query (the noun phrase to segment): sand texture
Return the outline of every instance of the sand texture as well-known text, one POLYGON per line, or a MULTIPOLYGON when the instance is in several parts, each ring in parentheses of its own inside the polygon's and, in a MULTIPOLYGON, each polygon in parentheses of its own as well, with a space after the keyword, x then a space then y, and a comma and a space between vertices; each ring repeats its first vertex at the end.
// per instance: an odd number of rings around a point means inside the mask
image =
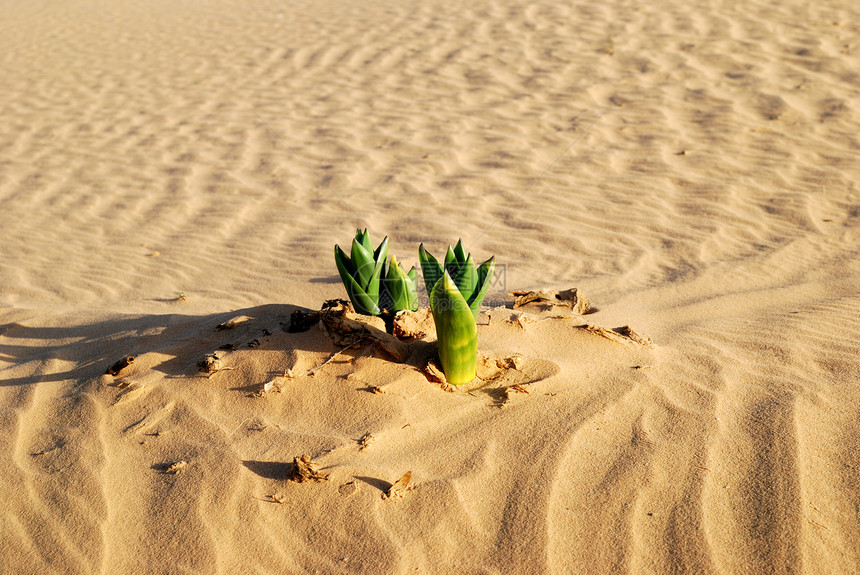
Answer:
POLYGON ((636 1, 413 0, 30 2, 11 0, 0 14, 0 483, 0 572, 26 574, 324 573, 351 574, 858 573, 860 552, 860 4, 848 0, 636 1), (437 256, 460 237, 479 262, 495 254, 498 269, 478 326, 481 382, 451 391, 428 374, 436 334, 408 342, 365 339, 344 350, 318 324, 290 333, 291 314, 346 295, 334 265, 333 244, 347 246, 358 226, 390 239, 392 252, 408 267, 416 263, 419 241, 437 256), (574 289, 591 304, 589 310, 551 300, 574 289), (543 291, 539 299, 514 308, 514 291, 543 291))

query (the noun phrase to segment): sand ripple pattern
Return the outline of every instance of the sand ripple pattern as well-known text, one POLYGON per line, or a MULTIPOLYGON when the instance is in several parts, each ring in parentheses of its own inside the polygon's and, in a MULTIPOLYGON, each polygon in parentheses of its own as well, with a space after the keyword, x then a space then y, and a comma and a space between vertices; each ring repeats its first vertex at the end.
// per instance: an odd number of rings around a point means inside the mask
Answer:
POLYGON ((12 2, 0 17, 0 231, 0 482, 10 499, 2 514, 0 570, 81 573, 163 572, 509 573, 852 573, 859 563, 860 286, 860 5, 841 0, 720 2, 378 1, 70 1, 59 4, 12 2), (174 385, 210 347, 212 328, 239 307, 258 317, 285 318, 285 304, 313 307, 342 292, 331 262, 332 243, 346 243, 355 226, 391 236, 392 248, 409 265, 421 240, 435 253, 460 236, 478 256, 496 254, 509 288, 579 286, 598 303, 603 324, 637 324, 660 344, 648 370, 630 370, 634 356, 599 356, 605 370, 592 369, 556 331, 531 333, 533 352, 562 366, 538 399, 504 411, 480 401, 439 398, 413 380, 399 381, 401 395, 354 399, 340 381, 264 404, 245 397, 280 367, 326 357, 324 340, 305 350, 291 339, 253 364, 234 387, 174 385), (366 475, 357 498, 289 496, 290 506, 262 502, 284 477, 284 464, 303 449, 326 457, 330 467, 366 475), (410 467, 420 482, 413 495, 393 506, 363 495, 410 467), (104 366, 132 349, 141 354, 134 385, 121 392, 104 382, 104 366), (370 426, 398 443, 362 458, 346 448, 370 426), (177 475, 163 472, 181 459, 191 464, 177 475))
MULTIPOLYGON (((7 21, 2 60, 6 96, 2 110, 2 301, 9 305, 115 302, 141 304, 191 288, 212 299, 262 303, 315 279, 332 279, 328 257, 332 240, 353 226, 370 226, 410 252, 416 240, 443 243, 460 234, 477 249, 501 256, 518 285, 540 278, 594 282, 602 290, 626 273, 625 291, 695 278, 712 267, 777 253, 801 238, 856 245, 857 58, 852 42, 856 18, 846 8, 763 2, 719 8, 695 1, 669 11, 618 2, 609 5, 496 2, 461 4, 381 3, 359 7, 347 2, 264 4, 236 11, 227 3, 122 3, 96 9, 81 1, 50 11, 23 6, 7 21), (57 268, 81 280, 67 286, 57 268), (538 264, 532 253, 560 254, 538 264)), ((335 292, 324 280, 312 294, 335 292)))

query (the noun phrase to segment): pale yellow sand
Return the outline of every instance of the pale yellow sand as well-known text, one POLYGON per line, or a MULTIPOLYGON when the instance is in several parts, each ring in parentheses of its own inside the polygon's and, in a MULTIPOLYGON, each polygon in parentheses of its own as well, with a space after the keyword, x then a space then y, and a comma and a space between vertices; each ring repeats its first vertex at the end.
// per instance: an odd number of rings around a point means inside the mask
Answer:
POLYGON ((848 0, 529 2, 522 1, 108 2, 7 2, 0 18, 0 459, 0 571, 11 573, 854 573, 860 563, 860 58, 860 5, 848 0), (540 375, 502 408, 503 388, 446 393, 410 366, 369 354, 349 362, 341 355, 311 376, 278 381, 284 370, 308 371, 337 351, 321 331, 287 335, 281 328, 291 310, 345 295, 333 265, 332 244, 346 245, 358 226, 390 236, 393 252, 410 266, 422 241, 436 254, 460 236, 478 259, 496 255, 500 279, 487 303, 499 303, 506 289, 581 287, 599 310, 587 320, 610 328, 626 324, 655 340, 656 349, 631 348, 575 329, 573 319, 481 326, 481 350, 496 357, 521 353, 540 375), (294 457, 308 454, 330 480, 301 484, 285 480, 294 457), (240 345, 210 379, 197 375, 196 361, 226 342, 240 345), (411 490, 385 500, 383 493, 409 470, 411 490), (126 354, 138 357, 117 379, 103 373, 126 354), (254 318, 230 332, 214 326, 238 314, 254 318))

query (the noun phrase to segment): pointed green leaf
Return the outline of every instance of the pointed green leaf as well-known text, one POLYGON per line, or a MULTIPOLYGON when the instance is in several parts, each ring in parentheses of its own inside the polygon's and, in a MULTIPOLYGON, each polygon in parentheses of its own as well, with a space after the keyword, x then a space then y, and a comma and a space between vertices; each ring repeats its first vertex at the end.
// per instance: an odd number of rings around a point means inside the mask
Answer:
POLYGON ((356 238, 352 242, 351 257, 354 270, 353 277, 363 289, 366 289, 373 275, 377 263, 374 261, 372 251, 366 249, 362 243, 356 238))
POLYGON ((431 290, 430 301, 437 333, 438 355, 448 382, 455 385, 468 383, 475 379, 477 355, 477 327, 474 317, 465 300, 446 271, 431 290))
POLYGON ((346 273, 350 276, 354 274, 354 268, 350 259, 341 248, 337 245, 335 245, 335 258, 337 266, 340 272, 341 268, 344 270, 340 274, 346 273))
POLYGON ((413 311, 417 311, 419 307, 419 304, 417 288, 417 272, 415 271, 414 265, 406 275, 408 279, 407 286, 408 300, 406 309, 413 311))
POLYGON ((473 295, 476 290, 478 276, 475 265, 470 254, 461 266, 458 273, 454 278, 454 282, 464 298, 468 301, 473 295))
POLYGON ((403 270, 396 258, 392 256, 385 279, 385 295, 382 299, 385 303, 385 307, 390 311, 394 313, 402 310, 409 309, 409 278, 403 270))
POLYGON ((449 244, 446 254, 445 258, 445 262, 444 266, 446 270, 452 278, 456 277, 459 271, 459 263, 457 260, 455 252, 449 244))
POLYGON ((422 243, 419 247, 419 260, 428 296, 431 293, 433 288, 436 284, 443 274, 443 269, 437 259, 426 251, 422 243))
POLYGON ((365 289, 365 290, 370 297, 378 298, 381 292, 381 280, 388 255, 388 237, 386 236, 377 249, 375 253, 375 262, 372 276, 365 289))
POLYGON ((348 296, 354 307, 356 312, 367 315, 378 315, 380 312, 375 300, 370 298, 354 279, 347 266, 345 265, 348 261, 344 252, 337 246, 335 246, 335 257, 338 270, 343 283, 347 291, 348 296))
POLYGON ((406 309, 412 311, 417 311, 419 306, 417 288, 417 272, 414 266, 413 266, 408 273, 404 273, 404 283, 406 287, 406 295, 407 297, 405 306, 395 311, 400 311, 400 309, 406 309))
POLYGON ((367 229, 361 230, 357 228, 355 238, 368 252, 373 252, 372 243, 367 229))
POLYGON ((480 308, 492 279, 494 268, 494 256, 478 266, 477 273, 477 286, 475 291, 468 302, 470 308, 476 321, 480 311, 480 308))
POLYGON ((386 236, 379 245, 374 252, 374 260, 377 262, 383 261, 383 262, 387 261, 388 257, 388 253, 389 243, 388 236, 386 236))
MULTIPOLYGON (((372 275, 365 288, 367 295, 378 302, 381 291, 382 275, 383 269, 387 260, 381 259, 374 263, 372 275)), ((387 238, 386 240, 386 254, 387 252, 387 238)))
POLYGON ((458 263, 463 264, 467 261, 467 255, 463 246, 462 239, 458 239, 457 243, 453 250, 455 256, 458 263))

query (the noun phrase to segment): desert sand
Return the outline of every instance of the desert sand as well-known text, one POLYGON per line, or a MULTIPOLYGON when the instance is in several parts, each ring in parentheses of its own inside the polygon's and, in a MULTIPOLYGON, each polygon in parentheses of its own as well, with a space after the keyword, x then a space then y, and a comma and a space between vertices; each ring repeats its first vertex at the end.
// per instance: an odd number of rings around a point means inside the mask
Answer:
POLYGON ((857 573, 860 555, 860 5, 849 0, 631 1, 415 0, 243 2, 236 0, 15 2, 0 13, 0 459, 0 572, 21 574, 328 573, 406 574, 729 573, 857 573), (348 245, 356 228, 366 228, 409 268, 422 241, 435 254, 460 238, 479 261, 494 254, 499 267, 479 325, 480 350, 488 366, 509 365, 478 384, 451 392, 426 377, 421 368, 434 336, 410 343, 403 362, 371 344, 341 350, 319 326, 289 334, 290 314, 347 296, 334 266, 333 244, 348 245), (553 305, 513 309, 508 291, 577 287, 595 308, 583 316, 553 305), (600 337, 584 325, 633 328, 654 346, 600 337), (305 454, 321 480, 296 481, 293 462, 305 454), (219 349, 220 370, 202 373, 197 362, 219 349), (105 371, 127 355, 136 359, 114 376, 105 371))

